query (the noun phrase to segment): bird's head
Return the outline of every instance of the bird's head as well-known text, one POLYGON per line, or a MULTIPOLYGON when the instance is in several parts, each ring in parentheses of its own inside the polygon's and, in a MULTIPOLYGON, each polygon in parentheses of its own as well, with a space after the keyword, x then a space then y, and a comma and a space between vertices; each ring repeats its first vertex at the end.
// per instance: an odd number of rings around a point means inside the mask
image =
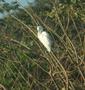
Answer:
POLYGON ((41 26, 37 26, 37 30, 38 32, 42 32, 43 31, 43 27, 41 26))

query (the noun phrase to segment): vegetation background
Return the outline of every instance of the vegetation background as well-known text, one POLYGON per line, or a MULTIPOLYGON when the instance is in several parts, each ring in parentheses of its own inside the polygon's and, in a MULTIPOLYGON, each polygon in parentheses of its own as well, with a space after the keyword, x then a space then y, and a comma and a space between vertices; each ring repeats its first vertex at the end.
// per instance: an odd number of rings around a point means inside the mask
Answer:
POLYGON ((85 90, 85 0, 37 0, 33 3, 29 3, 28 6, 22 6, 17 0, 10 3, 5 2, 4 0, 0 0, 0 13, 5 14, 5 16, 4 17, 0 19, 0 88, 4 88, 4 90, 85 90), (47 52, 43 45, 40 42, 37 37, 37 33, 36 26, 38 25, 42 25, 47 32, 49 32, 52 37, 53 37, 54 43, 53 49, 51 53, 47 52))

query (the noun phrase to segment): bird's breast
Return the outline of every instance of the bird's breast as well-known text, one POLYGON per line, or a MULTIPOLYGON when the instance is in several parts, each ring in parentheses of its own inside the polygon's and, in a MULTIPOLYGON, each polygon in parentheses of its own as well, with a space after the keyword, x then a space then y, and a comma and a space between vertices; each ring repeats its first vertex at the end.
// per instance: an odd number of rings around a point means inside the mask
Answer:
POLYGON ((38 38, 46 47, 46 45, 50 45, 51 44, 49 38, 45 35, 42 33, 38 33, 38 38))

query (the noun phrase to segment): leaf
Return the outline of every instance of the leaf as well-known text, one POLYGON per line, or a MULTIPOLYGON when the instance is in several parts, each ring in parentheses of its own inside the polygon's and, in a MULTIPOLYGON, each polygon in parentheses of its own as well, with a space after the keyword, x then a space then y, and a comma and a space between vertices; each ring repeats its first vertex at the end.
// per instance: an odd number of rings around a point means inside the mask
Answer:
POLYGON ((77 0, 71 0, 71 3, 76 4, 77 0))

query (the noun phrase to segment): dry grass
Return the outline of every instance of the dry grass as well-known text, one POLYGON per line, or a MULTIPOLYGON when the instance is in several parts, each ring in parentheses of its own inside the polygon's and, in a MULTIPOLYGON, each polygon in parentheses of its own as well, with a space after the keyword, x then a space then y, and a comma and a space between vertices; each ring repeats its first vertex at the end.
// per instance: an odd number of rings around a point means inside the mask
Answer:
POLYGON ((33 10, 33 8, 24 8, 23 6, 23 11, 24 11, 26 15, 30 16, 32 21, 32 25, 26 24, 26 21, 23 20, 19 18, 19 16, 14 15, 10 15, 10 17, 5 18, 5 21, 6 25, 1 25, 0 44, 0 73, 0 83, 4 85, 7 89, 12 90, 84 90, 85 88, 85 70, 84 72, 85 66, 85 25, 84 21, 81 20, 82 16, 81 17, 81 18, 76 17, 75 13, 76 13, 80 12, 74 7, 76 6, 70 6, 62 4, 63 5, 59 6, 60 4, 59 3, 57 8, 56 3, 52 2, 53 6, 53 7, 50 12, 46 12, 44 17, 42 11, 40 16, 40 14, 38 15, 36 11, 33 10), (39 23, 44 26, 47 31, 54 37, 54 45, 53 49, 51 53, 47 52, 43 45, 41 44, 37 38, 37 33, 35 25, 37 25, 39 23))

